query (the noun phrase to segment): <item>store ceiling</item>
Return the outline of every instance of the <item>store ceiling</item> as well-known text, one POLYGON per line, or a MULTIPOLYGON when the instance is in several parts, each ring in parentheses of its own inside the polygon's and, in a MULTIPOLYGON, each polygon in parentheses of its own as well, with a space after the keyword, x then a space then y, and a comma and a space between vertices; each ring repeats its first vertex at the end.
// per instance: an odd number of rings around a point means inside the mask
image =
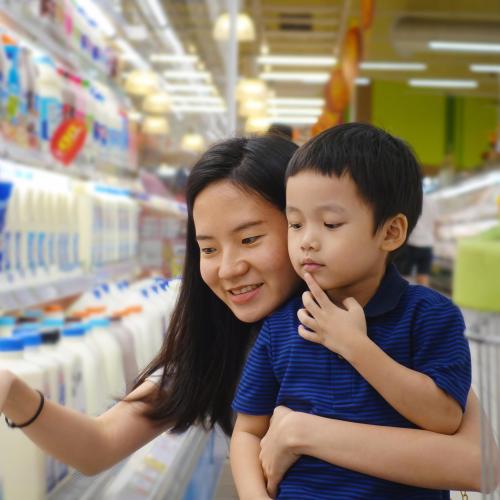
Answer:
MULTIPOLYGON (((480 88, 458 92, 494 96, 498 95, 496 75, 471 73, 468 66, 472 63, 500 63, 500 55, 443 53, 432 52, 423 46, 422 41, 430 36, 430 30, 449 38, 459 36, 463 39, 473 41, 500 42, 500 0, 380 0, 376 2, 374 26, 365 38, 365 52, 364 59, 369 61, 420 62, 427 65, 427 70, 419 73, 404 71, 393 72, 364 70, 361 75, 376 79, 407 81, 410 77, 429 78, 478 79, 480 88)), ((337 50, 342 31, 347 24, 358 14, 360 1, 328 0, 245 0, 242 8, 254 18, 257 34, 255 42, 240 44, 240 74, 244 76, 256 76, 264 69, 295 71, 318 71, 318 68, 299 68, 291 66, 284 68, 264 68, 255 63, 263 44, 267 45, 270 54, 303 55, 331 55, 337 50)), ((185 45, 193 44, 216 80, 223 84, 224 70, 220 47, 212 38, 213 19, 224 10, 226 2, 219 0, 163 0, 163 5, 172 24, 185 45)), ((280 93, 299 95, 320 95, 322 85, 312 85, 275 83, 271 85, 280 93)))

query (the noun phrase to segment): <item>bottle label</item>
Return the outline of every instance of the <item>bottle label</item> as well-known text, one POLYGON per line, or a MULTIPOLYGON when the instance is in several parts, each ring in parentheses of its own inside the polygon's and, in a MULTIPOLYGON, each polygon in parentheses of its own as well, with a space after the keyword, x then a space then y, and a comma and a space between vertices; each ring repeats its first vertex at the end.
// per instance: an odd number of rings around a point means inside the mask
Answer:
POLYGON ((36 272, 37 263, 36 260, 36 233, 31 231, 28 234, 28 266, 31 272, 34 273, 36 272))
POLYGON ((73 384, 72 391, 72 396, 74 403, 74 409, 82 413, 86 413, 86 405, 84 388, 83 379, 83 375, 81 363, 79 361, 78 365, 73 368, 72 380, 73 384))
POLYGON ((38 235, 38 261, 39 265, 43 268, 47 268, 46 251, 46 233, 44 232, 39 232, 38 235))

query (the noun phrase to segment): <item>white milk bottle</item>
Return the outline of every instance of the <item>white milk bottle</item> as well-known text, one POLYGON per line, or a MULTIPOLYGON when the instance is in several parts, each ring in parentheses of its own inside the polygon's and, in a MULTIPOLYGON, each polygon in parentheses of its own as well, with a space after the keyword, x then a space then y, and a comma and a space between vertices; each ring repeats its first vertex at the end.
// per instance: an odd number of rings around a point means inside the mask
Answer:
POLYGON ((107 380, 108 392, 107 397, 109 406, 113 406, 113 399, 125 396, 125 378, 124 371, 121 348, 119 343, 109 330, 110 326, 110 321, 106 318, 96 318, 90 321, 92 328, 92 336, 94 340, 98 345, 103 355, 105 372, 107 380))
POLYGON ((123 324, 131 331, 134 337, 138 369, 142 371, 151 360, 151 353, 147 337, 148 333, 146 329, 147 325, 144 321, 142 306, 138 305, 131 305, 121 310, 123 324))
POLYGON ((103 381, 101 376, 102 372, 98 357, 94 351, 85 340, 87 326, 75 324, 76 325, 66 326, 62 331, 63 335, 62 346, 71 350, 78 355, 82 363, 83 372, 83 380, 85 391, 85 397, 87 414, 91 416, 97 416, 105 409, 105 394, 102 389, 103 381))
POLYGON ((61 334, 60 330, 47 328, 41 331, 42 343, 42 350, 53 356, 60 361, 63 367, 65 384, 65 405, 86 414, 85 393, 83 374, 83 365, 80 356, 77 355, 72 348, 67 348, 61 340, 61 334))
POLYGON ((111 332, 120 344, 121 348, 126 388, 127 392, 131 390, 134 382, 139 373, 135 349, 135 341, 132 332, 122 322, 122 316, 118 314, 111 317, 110 333, 111 332))
MULTIPOLYGON (((59 404, 59 394, 62 389, 64 392, 64 387, 60 388, 59 366, 57 362, 45 354, 41 352, 40 347, 42 342, 39 334, 34 332, 38 329, 34 329, 32 332, 19 335, 23 343, 24 349, 24 359, 38 366, 43 371, 46 378, 43 391, 46 398, 59 404)), ((56 484, 58 479, 58 466, 55 459, 49 455, 45 455, 47 486, 47 492, 52 491, 56 484)))
MULTIPOLYGON (((0 473, 3 477, 4 495, 5 500, 44 500, 47 487, 45 472, 44 453, 18 429, 9 429, 2 418, 0 422, 0 441, 1 445, 0 458, 0 473), (26 479, 29 473, 29 480, 26 479)), ((42 372, 38 366, 23 359, 23 344, 20 338, 10 337, 12 338, 0 338, 0 368, 9 370, 15 374, 34 389, 43 390, 42 372)))

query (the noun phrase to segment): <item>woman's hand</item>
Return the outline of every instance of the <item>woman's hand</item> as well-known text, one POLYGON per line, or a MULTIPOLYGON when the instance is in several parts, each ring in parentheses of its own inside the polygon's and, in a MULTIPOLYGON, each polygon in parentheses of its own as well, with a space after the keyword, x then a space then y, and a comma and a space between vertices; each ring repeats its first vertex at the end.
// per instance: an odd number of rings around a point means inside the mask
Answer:
POLYGON ((4 407, 5 402, 9 394, 10 389, 15 376, 12 372, 4 369, 0 369, 0 412, 2 412, 4 407))
POLYGON ((284 475, 293 464, 298 460, 299 456, 291 452, 287 445, 286 438, 290 435, 287 431, 287 424, 294 412, 288 408, 283 406, 277 406, 274 411, 268 431, 261 441, 261 451, 259 456, 266 479, 267 483, 267 491, 272 498, 276 497, 278 486, 284 475))
POLYGON ((343 300, 344 309, 334 304, 310 274, 306 273, 304 278, 310 290, 302 295, 304 307, 296 313, 301 324, 298 329, 299 335, 306 340, 320 344, 349 360, 349 355, 358 340, 368 339, 365 315, 362 307, 353 297, 343 300))

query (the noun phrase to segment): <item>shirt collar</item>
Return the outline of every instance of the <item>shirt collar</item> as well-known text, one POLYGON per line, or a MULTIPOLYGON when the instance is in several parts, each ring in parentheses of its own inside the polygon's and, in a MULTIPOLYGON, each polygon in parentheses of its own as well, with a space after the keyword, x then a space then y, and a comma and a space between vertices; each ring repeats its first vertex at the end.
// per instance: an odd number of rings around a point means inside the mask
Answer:
POLYGON ((369 301, 364 308, 365 315, 367 318, 380 316, 394 309, 398 304, 403 294, 409 285, 407 281, 401 277, 394 264, 390 264, 387 269, 385 274, 377 290, 373 296, 369 301))

